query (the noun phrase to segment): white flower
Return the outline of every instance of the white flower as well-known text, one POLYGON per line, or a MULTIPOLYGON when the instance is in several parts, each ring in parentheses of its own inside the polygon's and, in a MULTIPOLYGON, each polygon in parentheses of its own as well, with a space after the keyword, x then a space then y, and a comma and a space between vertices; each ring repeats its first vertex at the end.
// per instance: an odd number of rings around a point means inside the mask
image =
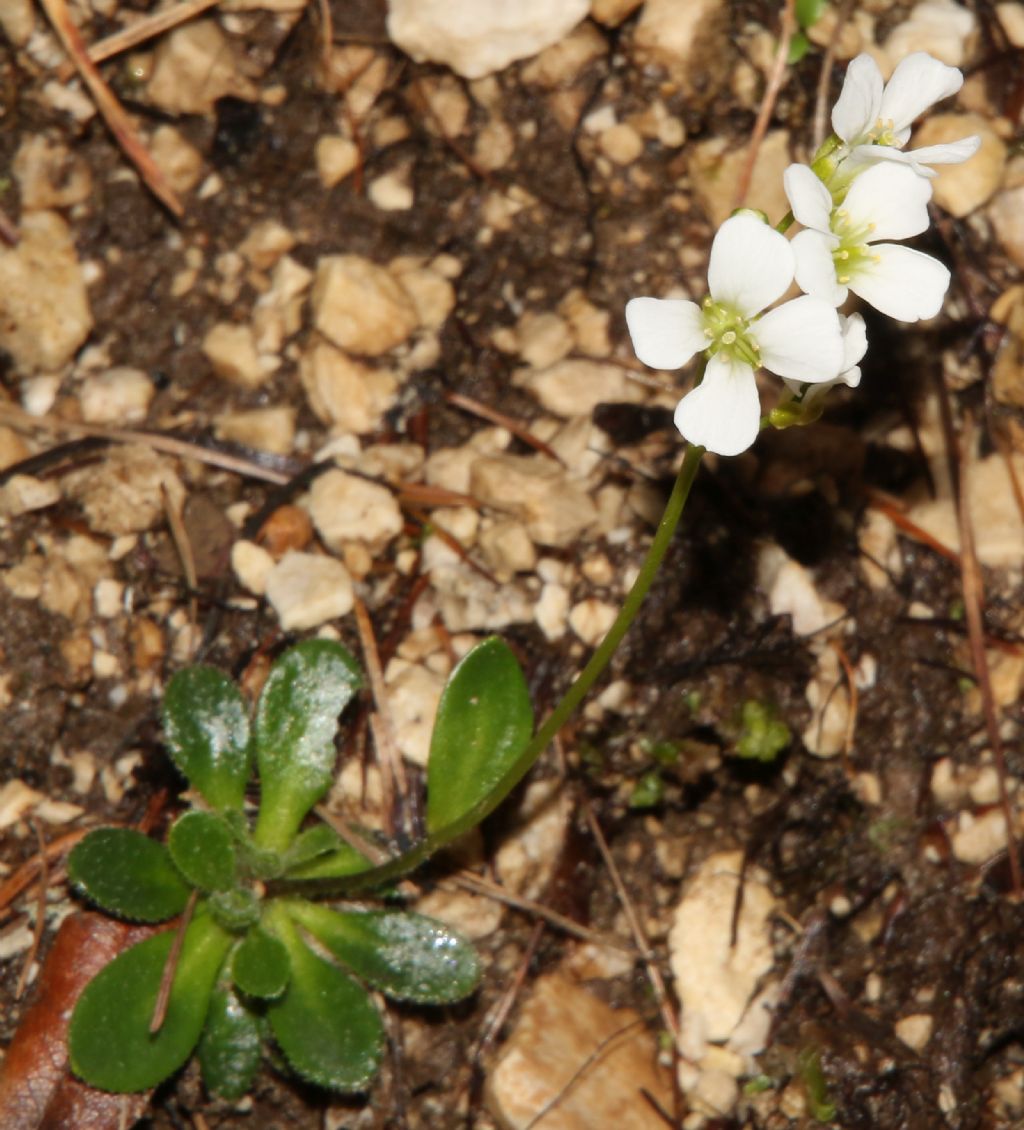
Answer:
POLYGON ((973 135, 953 142, 926 147, 908 152, 901 151, 910 136, 911 123, 933 104, 957 92, 963 84, 963 73, 923 52, 916 52, 901 60, 884 88, 881 72, 871 55, 861 54, 849 63, 841 93, 832 111, 833 131, 846 145, 840 157, 851 157, 855 163, 884 159, 909 164, 915 173, 929 178, 936 174, 928 165, 962 163, 971 157, 980 145, 980 137, 973 135))
POLYGON ((726 219, 713 240, 709 265, 709 295, 700 306, 687 300, 633 299, 626 306, 627 324, 638 359, 654 368, 678 369, 700 351, 707 351, 708 359, 703 381, 680 401, 675 414, 675 424, 686 440, 721 455, 736 455, 752 445, 760 429, 760 404, 754 373, 760 365, 782 377, 809 384, 836 379, 843 361, 843 346, 838 317, 831 303, 808 295, 787 302, 759 318, 760 312, 783 295, 794 277, 794 257, 790 244, 781 234, 748 213, 726 219))
POLYGON ((927 207, 931 194, 930 183, 905 166, 885 163, 870 167, 854 180, 840 208, 833 208, 832 195, 808 166, 790 165, 784 175, 784 187, 795 217, 806 228, 793 239, 796 280, 802 289, 840 306, 850 290, 884 314, 907 323, 937 315, 951 279, 948 269, 929 255, 882 240, 907 238, 926 230, 929 221, 927 207))
POLYGON ((800 397, 801 402, 806 408, 819 402, 831 388, 838 384, 853 388, 858 386, 862 376, 859 364, 867 350, 867 339, 865 322, 861 315, 854 313, 848 316, 840 315, 843 349, 843 357, 840 371, 835 380, 809 385, 788 379, 784 382, 793 394, 800 397))

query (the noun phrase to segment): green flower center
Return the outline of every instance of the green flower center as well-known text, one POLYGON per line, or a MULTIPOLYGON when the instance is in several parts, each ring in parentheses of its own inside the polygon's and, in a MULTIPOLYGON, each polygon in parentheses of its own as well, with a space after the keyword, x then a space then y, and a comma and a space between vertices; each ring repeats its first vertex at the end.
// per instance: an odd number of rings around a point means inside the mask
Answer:
POLYGON ((702 303, 704 334, 708 341, 706 352, 708 359, 721 352, 731 359, 745 362, 755 368, 760 367, 760 356, 756 341, 750 334, 751 321, 726 303, 716 302, 711 296, 707 296, 702 303))
POLYGON ((868 143, 889 147, 902 148, 902 143, 895 137, 895 125, 892 119, 884 119, 878 118, 874 126, 869 132, 867 138, 868 143))
POLYGON ((868 241, 877 226, 873 223, 857 224, 852 222, 846 209, 838 208, 833 213, 831 225, 832 231, 839 239, 839 243, 832 253, 838 284, 847 285, 859 271, 879 261, 879 256, 872 250, 868 241))

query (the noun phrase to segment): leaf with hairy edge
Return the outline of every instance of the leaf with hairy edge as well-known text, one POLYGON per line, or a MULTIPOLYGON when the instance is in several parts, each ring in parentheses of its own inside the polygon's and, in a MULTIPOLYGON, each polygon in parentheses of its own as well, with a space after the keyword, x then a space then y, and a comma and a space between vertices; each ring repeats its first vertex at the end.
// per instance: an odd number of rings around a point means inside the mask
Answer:
POLYGON ((349 975, 312 952, 300 938, 295 927, 280 907, 276 907, 271 926, 287 947, 291 965, 291 978, 282 998, 268 1005, 267 1016, 274 1036, 291 1068, 302 1077, 321 1086, 347 1092, 359 1091, 365 1088, 376 1072, 383 1052, 383 1027, 382 1022, 366 991, 349 975))
POLYGON ((259 1066, 261 1046, 259 1023, 256 1017, 230 989, 220 986, 213 993, 197 1051, 205 1086, 211 1093, 228 1100, 238 1100, 249 1090, 259 1066))
POLYGON ((351 654, 337 642, 317 639, 304 641, 282 654, 272 667, 258 704, 255 721, 255 739, 261 786, 261 802, 255 834, 257 845, 283 852, 287 850, 306 813, 323 796, 331 783, 336 757, 334 741, 339 715, 361 684, 359 668, 351 654))
POLYGON ((442 695, 432 737, 428 765, 427 828, 433 834, 452 824, 485 798, 501 780, 531 739, 534 717, 525 678, 510 648, 496 636, 479 643, 455 668, 442 695))
POLYGON ((188 927, 174 979, 163 1024, 154 1035, 149 1029, 161 980, 175 931, 164 931, 126 951, 105 968, 88 984, 73 1013, 69 1031, 71 1065, 76 1074, 95 1087, 116 1092, 140 1091, 157 1085, 185 1063, 200 1037, 212 990, 232 940, 207 914, 199 912, 188 927))
POLYGON ((94 903, 106 911, 132 921, 160 922, 180 914, 184 909, 191 891, 174 866, 166 849, 163 845, 132 829, 102 828, 90 833, 73 848, 68 860, 69 879, 94 903))
POLYGON ((334 911, 314 903, 297 901, 288 905, 289 913, 361 979, 395 999, 426 1003, 448 1003, 463 999, 476 988, 480 975, 478 958, 474 947, 458 933, 428 917, 403 911, 334 911))
POLYGON ((193 787, 216 809, 237 809, 242 806, 245 788, 251 773, 250 725, 246 705, 237 686, 218 669, 207 666, 194 666, 180 671, 170 680, 165 693, 163 707, 164 732, 171 757, 193 787))
POLYGON ((290 974, 290 964, 287 950, 279 939, 259 929, 251 929, 234 952, 231 965, 232 980, 237 988, 247 996, 263 999, 277 998, 285 991, 290 974))
POLYGON ((201 890, 209 892, 228 890, 235 883, 235 850, 232 832, 224 820, 212 813, 193 810, 182 815, 171 828, 168 838, 168 848, 173 862, 190 883, 201 890))

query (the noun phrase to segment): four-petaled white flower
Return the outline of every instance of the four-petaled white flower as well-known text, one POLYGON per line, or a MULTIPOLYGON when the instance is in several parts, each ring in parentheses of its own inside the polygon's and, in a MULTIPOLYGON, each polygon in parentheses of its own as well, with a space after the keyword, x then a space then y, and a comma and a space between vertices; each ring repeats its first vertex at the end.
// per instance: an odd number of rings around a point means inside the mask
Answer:
POLYGON ((834 381, 842 369, 844 350, 838 315, 830 301, 808 295, 793 299, 759 317, 761 311, 780 298, 793 281, 795 265, 792 247, 785 237, 751 214, 739 214, 723 222, 712 243, 708 277, 710 294, 701 305, 682 299, 633 298, 626 306, 626 321, 638 359, 654 368, 675 370, 703 349, 708 357, 703 381, 680 401, 675 414, 675 424, 686 440, 721 455, 737 455, 754 443, 760 427, 760 404, 754 373, 760 367, 803 384, 834 381))
POLYGON ((791 242, 796 261, 795 275, 798 285, 808 293, 818 295, 838 306, 845 300, 849 289, 887 316, 909 322, 937 315, 950 281, 948 268, 926 254, 893 243, 877 241, 907 238, 928 229, 927 203, 931 195, 931 183, 906 166, 880 162, 863 171, 854 181, 839 208, 833 208, 832 195, 809 167, 793 164, 784 173, 784 187, 795 217, 805 228, 791 242))
POLYGON ((831 119, 834 132, 845 144, 841 157, 850 157, 854 164, 882 159, 909 164, 915 173, 928 178, 936 175, 929 165, 961 163, 970 158, 980 146, 980 137, 970 136, 953 142, 904 151, 912 122, 933 104, 957 92, 963 84, 963 75, 958 69, 947 65, 924 52, 916 52, 904 58, 896 67, 888 83, 884 85, 880 70, 871 55, 861 54, 849 63, 841 93, 833 109, 831 119))
POLYGON ((816 383, 811 385, 789 379, 783 381, 794 395, 800 395, 801 403, 809 407, 823 398, 832 387, 840 384, 853 388, 859 386, 861 375, 860 363, 867 351, 867 339, 865 322, 861 315, 854 313, 848 316, 839 315, 843 342, 843 357, 839 374, 833 381, 816 383))

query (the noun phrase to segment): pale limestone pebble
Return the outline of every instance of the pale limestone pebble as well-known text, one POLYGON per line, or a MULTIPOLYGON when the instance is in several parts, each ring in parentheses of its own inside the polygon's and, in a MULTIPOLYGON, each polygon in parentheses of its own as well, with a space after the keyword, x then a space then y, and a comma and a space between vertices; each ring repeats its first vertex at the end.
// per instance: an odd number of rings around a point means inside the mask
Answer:
POLYGON ((585 21, 563 39, 547 48, 522 68, 522 80, 527 83, 535 83, 549 89, 569 87, 589 64, 608 53, 608 45, 598 29, 591 23, 585 21))
POLYGON ((568 624, 568 616, 571 600, 569 590, 562 584, 555 582, 544 583, 533 610, 533 619, 549 641, 554 641, 564 637, 568 624))
POLYGON ((577 637, 592 647, 600 643, 613 623, 618 612, 618 607, 595 598, 586 598, 573 606, 568 617, 569 626, 577 637))
MULTIPOLYGON (((999 802, 1000 796, 999 774, 994 765, 986 765, 979 768, 969 788, 969 795, 973 804, 980 806, 991 805, 999 802)), ((1017 782, 1011 779, 1007 783, 1007 790, 1010 794, 1017 787, 1017 782)))
POLYGON ((976 114, 945 113, 930 115, 915 133, 912 143, 914 148, 936 145, 975 135, 981 138, 981 147, 971 159, 961 164, 936 167, 937 176, 931 182, 936 203, 957 218, 964 217, 987 202, 1001 186, 1006 162, 1006 145, 986 119, 976 114))
MULTIPOLYGON (((698 202, 714 227, 719 227, 734 209, 736 188, 748 160, 749 146, 738 147, 724 138, 712 138, 690 146, 689 170, 698 202)), ((784 216, 790 208, 783 187, 783 173, 791 162, 788 130, 773 130, 768 132, 758 150, 745 203, 746 207, 763 211, 770 219, 784 216)))
POLYGON ((596 1130, 597 1125, 625 1130, 664 1130, 665 1123, 656 1108, 672 1109, 671 1089, 665 1073, 658 1066, 658 1050, 653 1036, 632 1010, 615 1010, 562 974, 547 974, 534 980, 520 1010, 515 1027, 501 1049, 485 1086, 485 1102, 490 1112, 506 1130, 526 1130, 544 1109, 543 1130, 596 1130), (654 1103, 643 1100, 643 1093, 650 1095, 654 1103))
POLYGON ((564 967, 577 981, 602 980, 612 980, 628 976, 635 967, 635 958, 629 950, 616 948, 610 945, 601 945, 594 942, 585 942, 576 946, 565 961, 564 967))
MULTIPOLYGON (((1024 524, 1015 502, 1012 482, 1004 458, 998 452, 972 463, 968 475, 968 499, 978 558, 981 564, 994 568, 1019 566, 1024 556, 1024 524)), ((908 510, 907 517, 942 544, 958 552, 960 547, 958 522, 952 497, 944 491, 941 497, 917 503, 908 510)), ((1013 454, 1012 459, 1018 480, 1024 475, 1024 455, 1013 454)))
POLYGON ((639 383, 629 379, 628 371, 617 365, 586 359, 570 359, 566 358, 544 369, 519 370, 513 377, 514 383, 529 390, 547 411, 564 418, 588 415, 600 404, 618 402, 640 403, 645 399, 644 389, 639 383))
POLYGON ((318 176, 322 185, 326 189, 332 188, 341 182, 357 168, 360 158, 359 149, 355 142, 349 138, 341 135, 324 135, 317 140, 314 151, 314 155, 318 176))
POLYGON ((135 784, 133 777, 134 770, 142 764, 143 760, 141 753, 133 751, 117 759, 112 766, 105 766, 100 773, 100 781, 104 796, 108 803, 115 806, 121 803, 126 792, 133 788, 135 784))
POLYGON ((455 307, 456 295, 454 288, 445 274, 434 265, 425 263, 420 257, 407 256, 392 261, 389 268, 413 303, 420 327, 436 330, 441 328, 455 307))
POLYGON ((203 157, 199 150, 186 140, 180 131, 171 125, 162 125, 155 129, 149 141, 148 148, 154 162, 174 192, 182 194, 192 191, 200 181, 203 171, 203 157))
POLYGON ((31 926, 27 924, 19 926, 0 935, 0 963, 12 957, 27 950, 33 945, 34 937, 34 932, 31 926))
POLYGON ((500 70, 515 61, 533 56, 565 37, 588 14, 589 0, 488 0, 388 0, 387 30, 392 42, 418 62, 429 61, 446 65, 465 78, 476 79, 500 70))
POLYGON ((505 907, 496 900, 462 890, 447 890, 439 888, 418 899, 414 905, 416 912, 437 920, 460 933, 470 941, 479 941, 494 933, 500 926, 505 907))
POLYGON ((7 517, 17 517, 27 513, 35 512, 56 504, 62 498, 59 484, 53 480, 41 479, 28 475, 13 475, 0 488, 0 515, 7 517))
POLYGON ((295 236, 287 227, 275 220, 264 220, 256 223, 238 246, 238 250, 256 270, 265 271, 274 268, 278 261, 295 247, 297 241, 295 236))
POLYGON ((989 204, 988 215, 996 237, 1007 255, 1017 267, 1024 268, 1024 185, 1005 189, 997 194, 989 204))
MULTIPOLYGON (((77 80, 64 82, 54 79, 43 83, 41 100, 44 105, 59 113, 66 114, 77 124, 81 125, 90 122, 97 114, 96 105, 77 80)), ((66 61, 59 44, 56 49, 59 54, 48 66, 48 70, 54 70, 66 61)), ((29 46, 39 41, 39 36, 34 36, 29 46)))
POLYGON ((22 209, 26 211, 54 208, 67 208, 87 200, 92 193, 92 177, 86 162, 55 138, 43 133, 30 133, 22 141, 11 163, 11 170, 18 184, 22 209))
POLYGON ((45 799, 36 807, 34 815, 45 822, 52 825, 61 825, 69 823, 79 818, 85 810, 80 806, 70 802, 45 799))
POLYGON ((272 371, 264 362, 257 349, 252 328, 249 324, 216 323, 205 335, 201 344, 201 349, 210 362, 217 376, 240 387, 250 389, 258 388, 270 378, 272 371))
POLYGON ((772 616, 790 615, 794 633, 799 636, 807 636, 821 633, 837 625, 847 613, 842 605, 819 594, 811 572, 792 559, 777 545, 767 545, 761 551, 757 566, 759 587, 766 592, 772 616))
POLYGON ((839 9, 827 4, 812 25, 804 30, 811 43, 824 49, 832 51, 837 59, 847 61, 874 45, 874 15, 859 8, 843 13, 848 17, 840 24, 839 9))
POLYGON ((233 544, 231 552, 231 565, 236 577, 241 585, 255 595, 260 596, 265 595, 267 580, 275 565, 274 559, 266 549, 254 542, 242 539, 233 544))
POLYGON ((646 0, 635 30, 634 48, 640 60, 657 64, 686 79, 691 66, 700 67, 704 49, 717 31, 723 9, 722 0, 694 0, 690 3, 681 4, 676 0, 646 0))
POLYGON ((629 17, 642 4, 644 0, 591 0, 591 18, 598 23, 608 27, 617 27, 629 17))
POLYGON ((1012 46, 1018 48, 1024 47, 1024 3, 1013 0, 1010 2, 997 3, 995 7, 996 14, 1004 33, 1012 46))
POLYGON ((358 543, 371 553, 378 553, 400 534, 404 524, 400 509, 392 491, 385 487, 336 468, 319 475, 313 483, 304 503, 324 543, 333 550, 342 551, 348 542, 358 543))
POLYGON ((438 538, 429 538, 423 546, 421 570, 431 578, 431 587, 415 605, 413 625, 416 629, 431 624, 433 616, 439 616, 449 632, 471 632, 500 629, 515 623, 529 623, 533 617, 533 598, 523 584, 509 583, 498 586, 474 570, 438 538))
POLYGON ((1024 408, 1024 287, 1016 285, 1004 292, 990 308, 989 316, 993 321, 1006 326, 1007 331, 998 349, 991 375, 992 396, 1000 403, 1024 408))
POLYGON ((475 141, 473 153, 474 163, 488 173, 505 167, 515 154, 515 134, 506 122, 499 118, 492 117, 479 132, 475 141))
POLYGON ((568 292, 559 304, 558 311, 567 321, 573 335, 576 349, 587 356, 598 358, 607 358, 611 353, 612 349, 609 331, 610 321, 610 313, 595 306, 581 289, 575 288, 568 292))
POLYGON ((523 360, 534 369, 545 369, 565 358, 573 347, 573 338, 568 325, 562 317, 552 312, 525 312, 518 322, 515 331, 516 348, 523 360))
POLYGON ((670 115, 661 99, 655 99, 643 113, 631 116, 629 123, 641 137, 657 140, 668 148, 680 148, 686 140, 685 126, 681 118, 670 115))
POLYGON ((440 697, 445 685, 445 678, 422 664, 393 659, 384 673, 388 715, 393 731, 396 746, 401 755, 414 764, 426 769, 435 718, 440 697))
POLYGON ((27 212, 21 219, 18 246, 0 249, 0 347, 10 354, 18 373, 27 374, 40 370, 52 373, 67 364, 88 336, 93 324, 83 273, 67 223, 53 211, 27 212))
POLYGON ((933 766, 930 781, 931 794, 941 807, 952 808, 966 796, 967 788, 964 775, 954 761, 948 756, 937 761, 933 766))
POLYGON ((587 493, 569 479, 564 469, 545 456, 519 456, 503 454, 476 458, 470 469, 470 493, 484 504, 509 513, 523 522, 532 540, 539 545, 559 547, 571 546, 578 537, 595 523, 597 516, 596 507, 587 493))
POLYGON ((534 545, 522 523, 512 519, 498 519, 484 524, 479 535, 479 549, 488 567, 503 580, 517 573, 533 571, 537 558, 534 545))
POLYGON ((850 693, 838 655, 833 648, 825 647, 820 649, 814 674, 804 692, 812 713, 812 718, 802 735, 802 741, 808 752, 820 758, 826 759, 837 756, 845 748, 851 716, 850 693))
POLYGON ((111 619, 116 617, 124 611, 124 584, 112 578, 103 578, 95 585, 93 591, 93 604, 96 615, 102 619, 111 619))
POLYGON ((214 423, 216 438, 243 445, 252 449, 279 455, 287 455, 293 450, 295 437, 295 421, 296 411, 292 406, 277 406, 222 414, 216 417, 214 423))
POLYGON ((975 866, 983 864, 1005 850, 1007 842, 1006 821, 1001 808, 993 808, 979 815, 968 812, 958 812, 950 839, 953 855, 959 862, 975 866))
POLYGON ((255 347, 260 355, 275 355, 280 353, 288 339, 297 333, 302 324, 304 297, 313 279, 313 274, 289 255, 283 254, 274 265, 269 286, 260 296, 252 311, 252 330, 255 347))
POLYGON ((452 74, 430 75, 419 79, 416 88, 416 96, 423 99, 427 106, 426 125, 433 130, 439 130, 444 137, 454 139, 464 132, 469 116, 470 104, 462 85, 452 74))
POLYGON ((373 107, 389 79, 391 71, 391 60, 384 55, 374 52, 372 48, 361 45, 336 46, 331 53, 325 76, 325 86, 343 97, 347 116, 358 121, 363 120, 373 107))
POLYGON ((101 463, 69 473, 63 480, 66 496, 81 505, 89 528, 97 533, 117 536, 141 532, 164 520, 168 505, 179 511, 185 499, 185 489, 175 469, 175 462, 143 445, 131 444, 112 448, 101 463))
POLYGON ((337 455, 336 462, 344 469, 357 469, 364 475, 399 486, 403 483, 415 481, 420 477, 425 461, 425 454, 422 447, 412 443, 373 444, 355 456, 337 455))
POLYGON ((884 43, 885 52, 893 67, 911 53, 923 51, 954 67, 962 66, 967 56, 967 41, 974 30, 976 21, 973 13, 953 0, 925 0, 913 8, 908 19, 897 25, 884 43))
POLYGON ((103 373, 87 377, 79 387, 78 398, 83 420, 92 423, 113 424, 119 426, 139 423, 145 419, 155 392, 153 383, 144 371, 129 367, 115 367, 103 373))
POLYGON ((9 828, 28 815, 45 799, 43 794, 32 788, 19 779, 12 779, 0 787, 0 830, 9 828))
POLYGON ((424 478, 427 483, 461 494, 470 494, 471 467, 483 455, 499 454, 507 448, 513 438, 507 429, 496 427, 480 429, 463 445, 456 448, 442 448, 432 453, 427 459, 424 468, 424 478))
POLYGON ((615 164, 625 166, 633 163, 642 155, 644 148, 643 138, 633 126, 627 123, 618 123, 601 132, 598 141, 600 151, 615 164))
MULTIPOLYGON (((992 697, 997 707, 1009 707, 1018 701, 1024 681, 1024 656, 993 650, 987 654, 992 697)), ((969 710, 980 713, 984 710, 983 700, 980 689, 975 684, 967 693, 965 704, 969 710)))
POLYGON ((432 524, 456 540, 463 549, 470 549, 475 545, 480 524, 480 514, 474 509, 467 506, 460 507, 438 507, 432 510, 432 524))
POLYGON ((855 775, 851 783, 854 794, 863 804, 876 807, 882 804, 883 794, 881 782, 877 774, 866 772, 860 772, 855 775))
POLYGON ((146 88, 150 100, 162 110, 172 115, 212 113, 217 100, 228 95, 247 100, 256 100, 258 89, 244 73, 232 39, 225 34, 214 20, 202 19, 184 24, 161 37, 153 54, 152 69, 146 88))
POLYGON ((415 195, 410 181, 411 165, 405 165, 399 168, 391 170, 371 180, 367 187, 367 195, 371 203, 379 210, 389 212, 406 211, 412 208, 415 202, 415 195))
POLYGON ((890 586, 892 577, 901 577, 903 570, 903 560, 895 525, 887 515, 878 510, 868 508, 858 531, 861 571, 870 588, 878 592, 890 586))
POLYGON ((34 13, 34 6, 31 0, 6 0, 0 7, 0 26, 8 40, 16 47, 25 47, 31 37, 35 26, 34 13))
POLYGON ((320 555, 290 551, 276 564, 266 577, 265 588, 267 599, 273 608, 284 631, 297 631, 315 628, 346 615, 354 605, 354 591, 351 577, 345 566, 336 559, 320 555))
POLYGON ((11 467, 29 457, 31 449, 25 439, 13 429, 5 425, 0 425, 0 471, 6 470, 11 467))
POLYGON ((406 341, 418 325, 418 315, 412 299, 388 270, 369 260, 355 255, 328 255, 318 261, 311 298, 314 323, 317 329, 341 349, 371 356, 380 356, 406 341))
POLYGON ((504 887, 524 898, 537 899, 543 896, 563 850, 575 805, 572 791, 560 779, 532 780, 526 788, 510 826, 504 835, 494 860, 496 874, 504 887))

